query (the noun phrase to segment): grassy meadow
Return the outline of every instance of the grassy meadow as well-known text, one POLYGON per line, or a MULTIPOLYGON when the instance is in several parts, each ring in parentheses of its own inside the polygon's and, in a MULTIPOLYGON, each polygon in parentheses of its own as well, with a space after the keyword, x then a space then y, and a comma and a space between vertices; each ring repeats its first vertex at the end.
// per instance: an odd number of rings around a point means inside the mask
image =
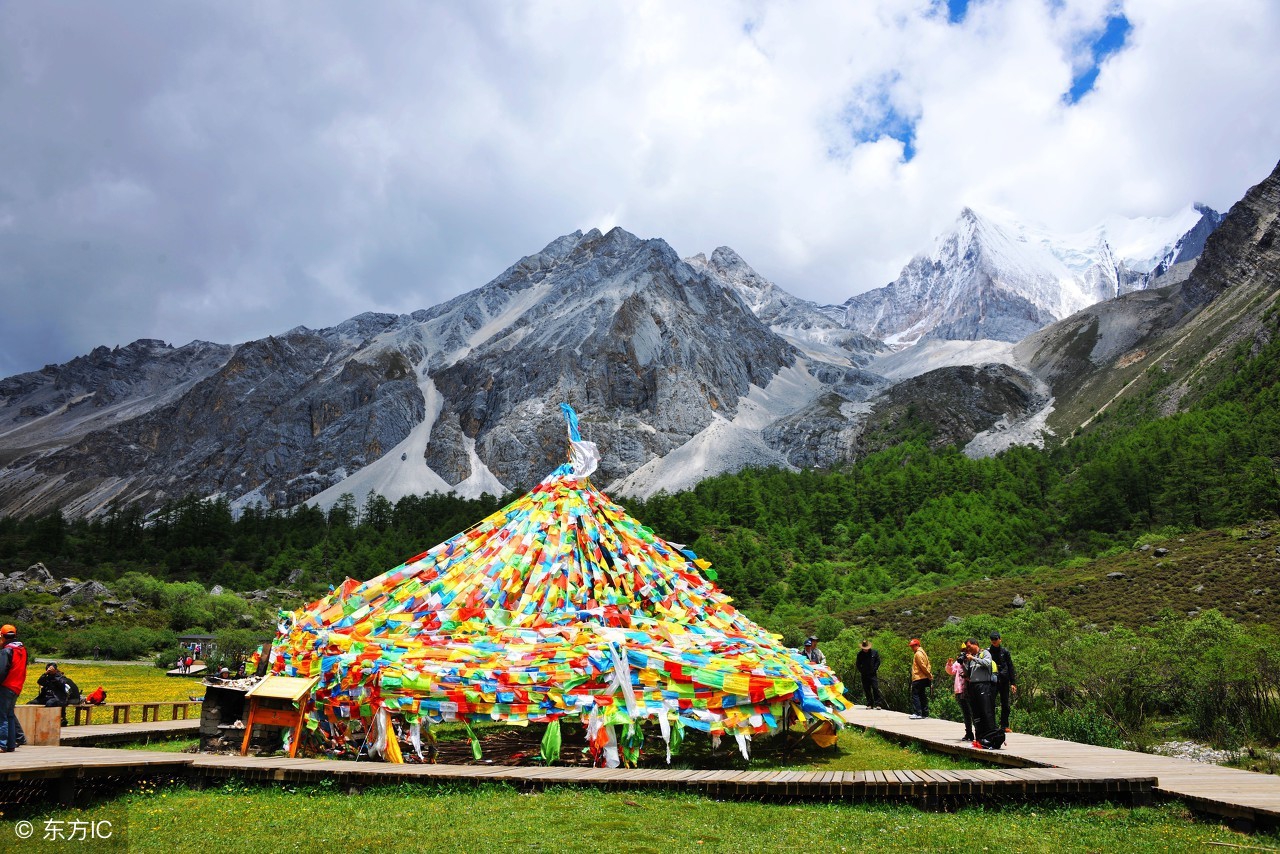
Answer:
MULTIPOLYGON (((561 788, 526 794, 504 785, 378 788, 353 797, 324 787, 264 788, 232 783, 216 789, 141 786, 121 798, 83 810, 46 809, 28 818, 38 825, 42 818, 128 821, 128 850, 166 852, 190 849, 195 828, 218 827, 219 847, 236 850, 313 851, 326 839, 349 851, 567 851, 612 850, 643 852, 800 850, 910 852, 1053 852, 1117 851, 1136 852, 1198 851, 1223 845, 1270 850, 1280 845, 1277 834, 1244 836, 1219 824, 1195 821, 1179 806, 1131 809, 1106 806, 1023 806, 1000 809, 966 808, 953 813, 928 813, 909 806, 814 804, 800 806, 721 801, 690 795, 561 788)), ((13 822, 6 816, 0 827, 0 838, 11 838, 13 822)))
MULTIPOLYGON (((58 663, 64 673, 75 682, 85 697, 100 685, 107 691, 107 702, 163 702, 184 701, 192 697, 202 697, 205 689, 198 678, 166 676, 164 672, 154 667, 116 664, 65 665, 58 663)), ((29 666, 27 682, 18 702, 24 703, 34 698, 39 691, 37 679, 44 672, 45 664, 32 662, 29 666)))

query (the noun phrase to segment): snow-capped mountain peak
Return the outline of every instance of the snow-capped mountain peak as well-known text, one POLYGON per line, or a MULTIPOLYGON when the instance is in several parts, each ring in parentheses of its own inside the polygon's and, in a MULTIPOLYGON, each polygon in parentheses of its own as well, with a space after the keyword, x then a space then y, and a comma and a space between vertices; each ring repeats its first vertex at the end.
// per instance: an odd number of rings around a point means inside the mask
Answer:
POLYGON ((964 207, 952 228, 937 237, 932 251, 913 257, 897 280, 882 288, 854 296, 842 306, 844 325, 900 348, 926 338, 1015 341, 1053 321, 1105 299, 1155 285, 1176 264, 1192 260, 1222 217, 1204 206, 1192 205, 1168 217, 1125 218, 1114 217, 1080 232, 1063 234, 1023 222, 1002 212, 964 207))

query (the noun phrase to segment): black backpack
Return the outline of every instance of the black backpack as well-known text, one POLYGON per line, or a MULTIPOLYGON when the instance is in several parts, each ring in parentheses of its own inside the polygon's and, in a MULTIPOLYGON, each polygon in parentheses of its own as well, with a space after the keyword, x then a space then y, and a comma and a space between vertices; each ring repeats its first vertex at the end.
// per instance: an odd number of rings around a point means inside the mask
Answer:
POLYGON ((998 749, 1002 747, 1005 741, 1006 733, 1001 729, 998 728, 990 732, 979 735, 978 740, 981 745, 987 749, 998 749))

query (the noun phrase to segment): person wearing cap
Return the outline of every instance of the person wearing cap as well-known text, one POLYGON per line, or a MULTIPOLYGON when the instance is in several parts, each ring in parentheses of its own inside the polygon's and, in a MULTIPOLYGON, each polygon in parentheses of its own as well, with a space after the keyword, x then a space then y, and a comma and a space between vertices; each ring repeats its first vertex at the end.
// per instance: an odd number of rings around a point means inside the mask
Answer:
POLYGON ((37 680, 40 691, 30 703, 50 707, 58 707, 61 711, 61 726, 67 726, 66 709, 68 705, 77 705, 80 700, 80 691, 76 683, 60 670, 57 664, 51 662, 46 665, 46 670, 37 680))
POLYGON ((998 749, 1004 742, 1004 732, 996 725, 994 711, 994 685, 996 668, 988 651, 981 648, 976 638, 967 640, 967 652, 961 661, 967 669, 967 690, 973 718, 973 732, 975 739, 971 745, 977 749, 998 749))
POLYGON ((909 643, 914 652, 912 663, 910 691, 913 712, 908 718, 914 720, 924 719, 928 717, 928 699, 927 692, 932 683, 932 671, 929 658, 918 638, 912 638, 909 643))
POLYGON ((826 658, 824 653, 817 647, 818 639, 816 636, 809 636, 806 641, 804 647, 803 652, 806 658, 811 662, 815 664, 826 664, 826 658))
POLYGON ((1009 650, 1003 646, 1000 632, 993 630, 989 634, 990 644, 988 651, 996 667, 996 677, 995 688, 1000 704, 1000 727, 1007 733, 1011 733, 1010 722, 1011 696, 1017 694, 1016 672, 1009 650))
POLYGON ((8 624, 0 627, 0 643, 4 644, 0 650, 0 752, 12 752, 17 748, 20 729, 15 712, 16 703, 25 683, 28 657, 26 648, 17 638, 17 630, 15 626, 8 624))
POLYGON ((873 649, 869 640, 863 640, 856 658, 855 665, 860 675, 868 709, 883 709, 884 701, 879 687, 878 672, 881 662, 881 658, 877 650, 873 649))

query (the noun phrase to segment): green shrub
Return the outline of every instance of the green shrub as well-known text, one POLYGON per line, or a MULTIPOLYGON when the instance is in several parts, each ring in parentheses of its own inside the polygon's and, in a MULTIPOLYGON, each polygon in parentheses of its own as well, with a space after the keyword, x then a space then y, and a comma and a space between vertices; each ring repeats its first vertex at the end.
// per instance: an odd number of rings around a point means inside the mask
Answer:
POLYGON ((1126 746, 1125 740, 1115 725, 1103 714, 1093 709, 1079 708, 1054 709, 1050 708, 1022 718, 1018 729, 1030 734, 1100 746, 1118 748, 1126 746))
POLYGON ((154 650, 176 644, 176 637, 171 631, 132 626, 127 631, 117 627, 96 626, 71 632, 66 635, 62 647, 68 658, 93 659, 97 650, 99 658, 111 660, 134 660, 154 650))

